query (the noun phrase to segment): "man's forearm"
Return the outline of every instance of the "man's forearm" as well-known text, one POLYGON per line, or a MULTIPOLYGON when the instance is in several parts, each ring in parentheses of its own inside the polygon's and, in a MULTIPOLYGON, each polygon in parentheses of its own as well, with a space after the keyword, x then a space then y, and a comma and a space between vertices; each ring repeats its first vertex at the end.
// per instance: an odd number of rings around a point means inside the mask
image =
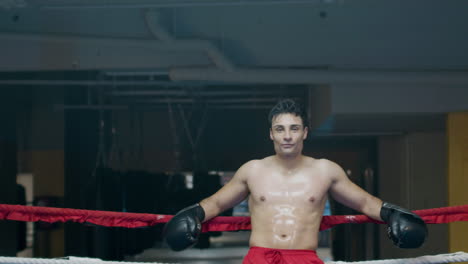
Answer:
POLYGON ((381 221, 382 221, 381 217, 380 216, 380 212, 383 202, 379 198, 375 197, 370 197, 365 204, 365 205, 362 209, 362 213, 376 220, 381 221))
POLYGON ((200 202, 200 206, 204 209, 205 213, 205 218, 203 222, 207 221, 215 217, 221 213, 220 210, 220 209, 214 201, 208 197, 200 202))

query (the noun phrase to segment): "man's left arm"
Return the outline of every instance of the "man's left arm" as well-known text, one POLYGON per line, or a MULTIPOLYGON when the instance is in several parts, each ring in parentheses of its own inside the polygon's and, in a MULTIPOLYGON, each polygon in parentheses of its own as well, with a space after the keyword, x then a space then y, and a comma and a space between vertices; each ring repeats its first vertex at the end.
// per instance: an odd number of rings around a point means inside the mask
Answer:
POLYGON ((337 164, 331 163, 329 171, 332 181, 329 191, 333 198, 339 202, 351 208, 363 213, 372 218, 378 220, 383 221, 387 223, 387 232, 388 236, 393 242, 397 246, 401 248, 418 248, 424 243, 428 232, 426 224, 419 216, 408 210, 393 204, 381 201, 381 200, 365 191, 348 179, 347 175, 337 164))
POLYGON ((329 192, 334 199, 340 203, 364 214, 376 220, 382 221, 380 214, 383 202, 378 198, 370 194, 352 182, 348 177, 341 167, 334 163, 331 162, 327 169, 328 173, 331 177, 332 181, 329 192))

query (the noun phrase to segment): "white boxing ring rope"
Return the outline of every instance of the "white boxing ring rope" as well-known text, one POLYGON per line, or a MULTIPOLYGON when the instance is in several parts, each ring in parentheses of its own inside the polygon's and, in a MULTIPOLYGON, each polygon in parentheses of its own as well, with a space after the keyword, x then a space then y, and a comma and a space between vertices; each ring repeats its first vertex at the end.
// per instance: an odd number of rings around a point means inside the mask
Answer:
POLYGON ((75 257, 69 256, 71 257, 55 258, 31 258, 9 257, 0 257, 0 263, 3 264, 150 264, 148 263, 157 264, 177 264, 175 263, 149 262, 135 262, 113 261, 105 261, 97 258, 75 257))
MULTIPOLYGON (((444 263, 463 262, 468 261, 468 253, 462 252, 457 252, 455 253, 422 256, 414 258, 392 259, 380 260, 362 261, 354 262, 332 261, 326 262, 326 264, 345 264, 349 263, 356 264, 433 264, 444 263)), ((58 258, 54 259, 36 258, 1 257, 0 258, 0 264, 146 264, 150 263, 155 264, 177 264, 175 263, 145 262, 135 262, 105 261, 95 258, 72 257, 58 258)))
POLYGON ((468 261, 468 253, 462 252, 453 253, 434 255, 429 255, 412 258, 393 259, 377 260, 364 261, 350 262, 337 261, 333 262, 325 262, 328 264, 343 264, 347 263, 358 264, 431 264, 442 263, 463 262, 468 261))

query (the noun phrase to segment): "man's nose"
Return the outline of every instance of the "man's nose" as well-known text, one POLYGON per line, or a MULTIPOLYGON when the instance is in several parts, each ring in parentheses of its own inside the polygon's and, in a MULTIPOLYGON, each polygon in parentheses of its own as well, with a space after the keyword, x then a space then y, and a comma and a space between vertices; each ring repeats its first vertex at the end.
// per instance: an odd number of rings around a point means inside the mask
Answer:
POLYGON ((286 141, 290 141, 292 139, 291 134, 291 132, 287 130, 286 129, 284 136, 284 140, 286 141))

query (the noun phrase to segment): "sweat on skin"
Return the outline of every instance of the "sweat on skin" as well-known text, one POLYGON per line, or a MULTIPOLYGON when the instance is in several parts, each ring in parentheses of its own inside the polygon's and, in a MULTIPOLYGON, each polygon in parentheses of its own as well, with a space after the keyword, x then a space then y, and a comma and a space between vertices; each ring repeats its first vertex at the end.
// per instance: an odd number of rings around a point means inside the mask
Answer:
POLYGON ((269 136, 273 143, 276 154, 263 159, 250 161, 241 166, 229 183, 212 196, 207 198, 200 202, 206 214, 204 222, 239 203, 249 195, 249 208, 251 217, 252 229, 250 240, 250 246, 284 249, 308 249, 315 250, 318 245, 318 233, 324 207, 329 193, 338 201, 375 219, 381 220, 379 216, 382 201, 366 192, 350 181, 345 173, 337 164, 325 159, 316 159, 302 155, 303 141, 307 138, 308 128, 304 126, 301 117, 290 113, 276 115, 272 120, 269 136))

